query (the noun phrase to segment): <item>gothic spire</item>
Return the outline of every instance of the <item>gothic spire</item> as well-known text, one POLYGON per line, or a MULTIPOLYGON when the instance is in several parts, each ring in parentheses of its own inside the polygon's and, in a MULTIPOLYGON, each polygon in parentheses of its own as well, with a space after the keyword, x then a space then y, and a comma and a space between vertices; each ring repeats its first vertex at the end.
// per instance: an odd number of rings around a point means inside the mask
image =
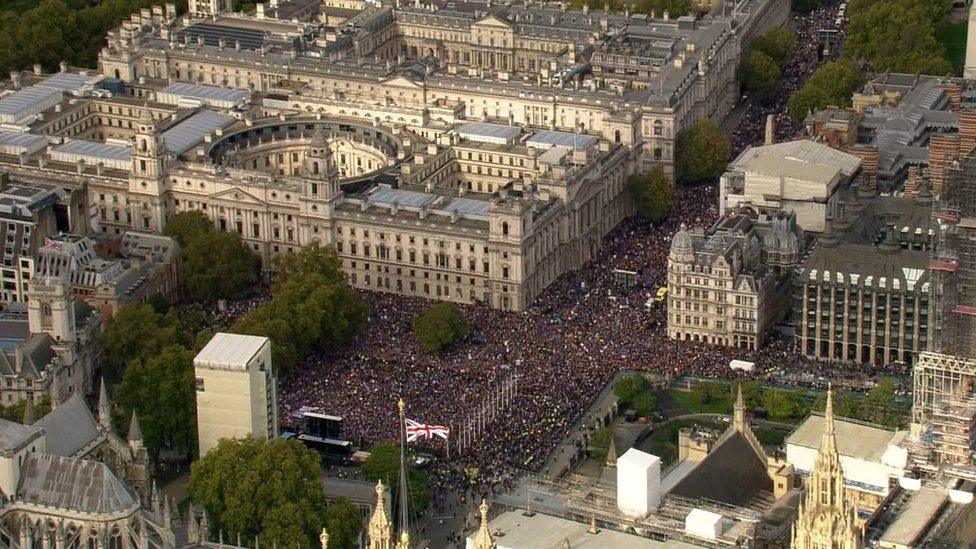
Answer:
POLYGON ((737 394, 734 409, 733 426, 736 431, 744 432, 746 426, 745 409, 745 405, 742 390, 742 386, 741 382, 737 384, 737 394))
POLYGON ((101 427, 107 430, 111 430, 111 405, 108 397, 106 383, 104 377, 101 378, 98 405, 98 421, 101 427))
POLYGON ((618 456, 618 452, 615 443, 615 438, 611 427, 607 429, 610 431, 610 438, 609 447, 607 452, 607 456, 605 462, 605 467, 615 467, 618 456))
POLYGON ((474 540, 473 549, 495 549, 495 544, 488 527, 488 515, 489 507, 485 499, 483 499, 479 508, 481 515, 481 521, 479 529, 474 540))
POLYGON ((391 525, 387 510, 386 493, 382 480, 379 480, 375 489, 376 493, 376 502, 373 513, 369 521, 367 529, 369 549, 393 549, 391 535, 391 525))
POLYGON ((140 442, 143 440, 143 436, 137 415, 137 411, 133 409, 130 422, 127 439, 129 443, 140 442))

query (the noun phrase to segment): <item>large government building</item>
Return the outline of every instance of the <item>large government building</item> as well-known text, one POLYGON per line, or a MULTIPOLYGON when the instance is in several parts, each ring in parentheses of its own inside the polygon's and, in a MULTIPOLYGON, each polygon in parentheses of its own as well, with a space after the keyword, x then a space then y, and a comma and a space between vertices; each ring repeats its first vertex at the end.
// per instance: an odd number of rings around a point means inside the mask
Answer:
POLYGON ((672 18, 572 11, 557 6, 463 2, 349 7, 275 2, 251 15, 231 14, 223 3, 191 2, 189 14, 177 18, 173 5, 141 11, 110 34, 96 70, 13 73, 0 101, 0 170, 15 180, 61 190, 58 224, 75 233, 121 235, 132 229, 158 233, 175 212, 203 211, 220 229, 239 233, 268 266, 274 257, 310 243, 334 246, 351 283, 356 287, 521 310, 561 273, 578 268, 596 254, 603 236, 632 211, 624 189, 628 175, 659 163, 672 172, 674 134, 698 118, 725 115, 736 95, 735 68, 742 42, 787 18, 788 4, 769 0, 748 0, 727 17, 720 13, 672 18))

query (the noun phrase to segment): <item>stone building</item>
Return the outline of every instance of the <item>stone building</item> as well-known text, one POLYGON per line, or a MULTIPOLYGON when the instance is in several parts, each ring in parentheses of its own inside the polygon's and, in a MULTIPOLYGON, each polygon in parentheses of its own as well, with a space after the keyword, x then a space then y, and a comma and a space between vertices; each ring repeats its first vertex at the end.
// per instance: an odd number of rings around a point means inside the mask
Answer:
POLYGON ((793 311, 796 344, 805 355, 821 360, 887 365, 893 362, 913 363, 919 352, 927 349, 931 291, 929 265, 931 195, 926 178, 915 197, 878 196, 869 189, 856 184, 841 198, 841 217, 836 220, 828 220, 827 229, 796 273, 793 311))
POLYGON ((34 401, 47 394, 55 406, 73 395, 88 395, 94 391, 94 371, 101 357, 102 349, 99 339, 102 321, 100 314, 85 303, 74 298, 68 284, 62 280, 41 278, 33 281, 26 313, 15 310, 5 311, 0 319, 0 332, 9 346, 0 352, 0 391, 3 406, 15 405, 22 400, 34 401))
POLYGON ((0 194, 0 235, 5 243, 3 263, 0 267, 0 279, 2 283, 0 290, 0 301, 7 303, 25 303, 30 286, 30 280, 34 272, 34 257, 36 252, 44 246, 46 237, 66 228, 63 223, 59 227, 57 207, 65 197, 63 192, 56 188, 44 186, 25 185, 7 180, 0 194))
POLYGON ((826 547, 840 549, 860 549, 864 543, 864 527, 858 520, 857 509, 844 484, 844 472, 837 449, 837 442, 835 433, 831 389, 828 393, 824 419, 824 427, 819 451, 809 478, 805 483, 805 491, 798 510, 797 520, 793 527, 791 547, 795 549, 818 549, 826 547))
MULTIPOLYGON (((264 106, 275 104, 295 110, 350 116, 364 122, 378 121, 428 127, 465 120, 502 121, 537 128, 585 132, 642 149, 645 165, 661 164, 672 174, 675 134, 703 116, 723 117, 737 97, 736 69, 742 48, 765 28, 786 23, 790 6, 774 0, 747 0, 728 17, 718 11, 703 18, 631 17, 627 14, 568 10, 548 4, 434 1, 369 5, 334 29, 322 29, 317 21, 271 19, 267 6, 258 9, 261 19, 226 15, 221 2, 210 2, 178 19, 170 6, 144 10, 112 32, 98 59, 101 74, 131 82, 188 82, 265 93, 264 106)), ((142 98, 138 85, 129 92, 142 98)))
POLYGON ((672 339, 699 341, 720 345, 756 350, 761 345, 768 329, 784 312, 789 300, 789 271, 799 262, 803 248, 803 237, 797 227, 795 214, 779 213, 770 218, 760 218, 750 213, 737 213, 722 218, 706 232, 689 232, 684 227, 673 237, 668 262, 668 334, 672 339))

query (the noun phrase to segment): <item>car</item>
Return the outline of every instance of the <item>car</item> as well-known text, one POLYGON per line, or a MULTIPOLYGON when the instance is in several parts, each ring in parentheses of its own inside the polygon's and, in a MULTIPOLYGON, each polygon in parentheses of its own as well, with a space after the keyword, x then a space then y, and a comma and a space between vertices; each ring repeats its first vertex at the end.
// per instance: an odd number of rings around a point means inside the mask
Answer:
POLYGON ((666 299, 669 288, 661 286, 657 291, 655 297, 655 302, 660 303, 666 299))

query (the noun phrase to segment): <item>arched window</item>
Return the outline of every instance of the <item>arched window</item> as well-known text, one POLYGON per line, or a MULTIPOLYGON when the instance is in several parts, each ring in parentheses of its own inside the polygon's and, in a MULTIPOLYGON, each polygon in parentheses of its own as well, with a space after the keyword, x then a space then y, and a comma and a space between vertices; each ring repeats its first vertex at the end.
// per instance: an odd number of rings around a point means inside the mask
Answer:
POLYGON ((620 143, 621 141, 621 133, 619 129, 616 129, 614 133, 614 139, 615 143, 620 143))
POLYGON ((653 131, 655 136, 659 136, 663 135, 663 124, 660 120, 656 120, 654 123, 654 129, 653 131))
POLYGON ((319 173, 319 163, 317 162, 313 162, 313 173, 314 175, 318 175, 319 173))
POLYGON ((116 68, 114 71, 114 75, 116 79, 120 79, 120 73, 119 69, 116 68))

